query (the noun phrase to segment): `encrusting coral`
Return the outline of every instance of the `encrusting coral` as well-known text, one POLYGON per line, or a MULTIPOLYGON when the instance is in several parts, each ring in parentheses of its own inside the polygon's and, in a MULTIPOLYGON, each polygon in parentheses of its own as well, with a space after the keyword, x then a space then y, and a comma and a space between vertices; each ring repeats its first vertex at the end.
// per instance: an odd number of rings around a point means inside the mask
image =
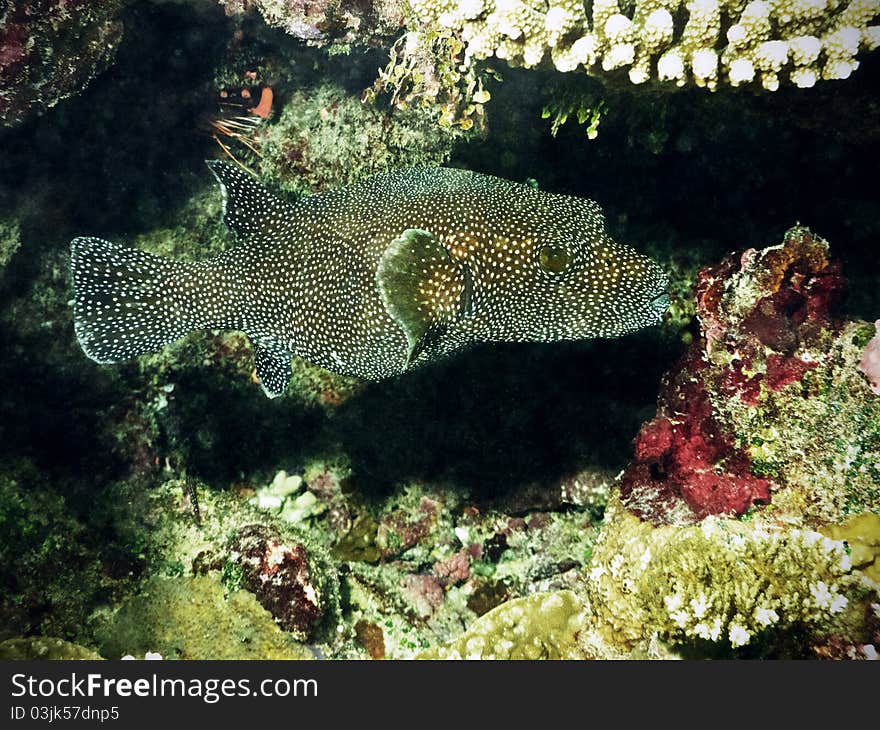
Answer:
POLYGON ((531 68, 548 56, 559 71, 573 71, 582 66, 589 71, 605 73, 624 68, 635 85, 653 79, 682 85, 690 83, 714 89, 719 83, 737 86, 758 80, 766 90, 776 90, 784 80, 799 87, 811 87, 820 79, 845 79, 858 67, 857 54, 880 46, 880 26, 870 24, 880 13, 877 0, 690 0, 594 0, 589 11, 581 0, 462 0, 412 0, 413 11, 423 23, 444 27, 460 34, 467 58, 485 59, 492 56, 531 68))
POLYGON ((572 591, 564 590, 548 593, 539 593, 506 602, 481 617, 460 637, 449 645, 438 647, 418 656, 424 659, 493 659, 497 660, 576 659, 585 658, 576 636, 586 619, 586 609, 582 600, 572 591))

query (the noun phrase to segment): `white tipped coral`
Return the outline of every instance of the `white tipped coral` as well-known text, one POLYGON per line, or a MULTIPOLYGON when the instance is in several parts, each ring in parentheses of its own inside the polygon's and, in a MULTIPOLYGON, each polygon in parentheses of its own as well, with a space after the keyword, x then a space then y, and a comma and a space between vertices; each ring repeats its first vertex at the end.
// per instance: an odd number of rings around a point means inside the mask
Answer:
POLYGON ((458 33, 465 44, 465 59, 495 56, 516 65, 535 66, 548 57, 559 71, 568 72, 581 68, 594 73, 624 71, 634 84, 653 80, 680 85, 690 83, 714 89, 720 82, 736 86, 757 82, 770 91, 786 83, 805 89, 820 79, 845 79, 858 67, 857 54, 880 48, 880 0, 631 0, 621 5, 617 0, 594 0, 588 11, 583 0, 411 0, 412 10, 420 22, 442 25, 458 33))

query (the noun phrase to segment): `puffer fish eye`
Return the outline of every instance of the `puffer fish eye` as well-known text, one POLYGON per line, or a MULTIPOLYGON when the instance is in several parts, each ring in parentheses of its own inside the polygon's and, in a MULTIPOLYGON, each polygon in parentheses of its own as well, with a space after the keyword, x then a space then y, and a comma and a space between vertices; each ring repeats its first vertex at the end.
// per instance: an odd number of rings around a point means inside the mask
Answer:
POLYGON ((561 246, 555 245, 546 245, 540 248, 538 256, 538 261, 541 268, 547 273, 558 275, 564 273, 571 264, 573 258, 570 252, 561 246))

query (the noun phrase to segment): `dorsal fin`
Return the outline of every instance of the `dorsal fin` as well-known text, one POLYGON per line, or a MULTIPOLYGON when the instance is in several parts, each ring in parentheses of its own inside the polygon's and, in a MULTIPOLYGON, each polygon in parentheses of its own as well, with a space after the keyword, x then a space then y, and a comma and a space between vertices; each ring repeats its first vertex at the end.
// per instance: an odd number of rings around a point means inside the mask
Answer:
POLYGON ((288 228, 295 215, 294 205, 277 197, 268 191, 258 180, 234 164, 218 160, 205 161, 218 180, 223 197, 224 221, 240 242, 275 239, 288 228))

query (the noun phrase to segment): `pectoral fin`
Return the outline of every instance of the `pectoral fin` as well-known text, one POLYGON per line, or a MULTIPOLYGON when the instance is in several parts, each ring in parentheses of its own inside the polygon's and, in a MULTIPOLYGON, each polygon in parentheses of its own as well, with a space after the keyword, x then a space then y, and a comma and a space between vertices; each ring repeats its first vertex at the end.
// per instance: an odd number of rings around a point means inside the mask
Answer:
POLYGON ((286 393, 291 377, 291 357, 289 353, 260 346, 256 346, 254 356, 256 374, 265 393, 269 398, 275 398, 286 393))
POLYGON ((430 232, 418 229, 408 229, 391 242, 381 258, 377 272, 377 281, 382 302, 389 314, 401 327, 406 337, 408 346, 407 367, 423 352, 443 337, 450 325, 470 309, 472 285, 467 267, 454 261, 436 236, 430 232))

